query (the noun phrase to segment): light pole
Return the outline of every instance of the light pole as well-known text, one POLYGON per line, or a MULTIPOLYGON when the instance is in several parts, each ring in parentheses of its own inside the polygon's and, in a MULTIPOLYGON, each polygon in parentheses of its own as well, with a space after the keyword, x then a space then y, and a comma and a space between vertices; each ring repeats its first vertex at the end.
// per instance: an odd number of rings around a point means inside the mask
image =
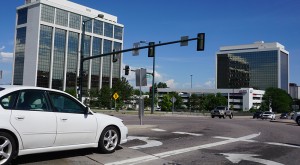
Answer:
MULTIPOLYGON (((154 112, 154 108, 155 96, 155 86, 154 88, 155 80, 155 54, 153 57, 153 67, 152 78, 153 76, 152 83, 152 99, 151 110, 151 114, 155 113, 154 112)), ((149 44, 148 42, 144 41, 140 41, 140 43, 149 44)))
POLYGON ((79 87, 79 100, 82 101, 83 89, 83 62, 85 61, 81 60, 84 58, 84 43, 85 29, 86 27, 85 26, 86 22, 88 22, 96 18, 102 18, 105 16, 102 14, 98 14, 96 17, 85 20, 82 20, 82 26, 81 41, 80 58, 80 71, 79 78, 80 76, 79 87))
POLYGON ((193 75, 189 75, 191 76, 191 90, 192 88, 192 79, 193 75))

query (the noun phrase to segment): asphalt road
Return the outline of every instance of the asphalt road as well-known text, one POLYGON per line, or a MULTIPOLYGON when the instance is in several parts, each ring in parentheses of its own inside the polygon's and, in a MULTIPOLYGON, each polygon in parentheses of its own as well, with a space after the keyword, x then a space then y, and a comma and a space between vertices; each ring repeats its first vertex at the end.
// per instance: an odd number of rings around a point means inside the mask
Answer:
POLYGON ((290 120, 277 120, 271 123, 269 120, 253 119, 250 117, 238 117, 222 119, 197 116, 182 116, 178 115, 160 116, 145 116, 143 119, 143 126, 139 125, 140 121, 136 115, 127 115, 119 114, 115 116, 122 118, 124 122, 129 128, 129 141, 121 146, 114 154, 98 154, 94 149, 89 149, 30 155, 18 157, 12 164, 47 164, 51 165, 70 164, 86 165, 103 164, 147 164, 151 165, 162 164, 186 165, 199 164, 203 165, 234 164, 270 164, 279 165, 283 164, 290 165, 299 164, 300 160, 300 127, 294 122, 290 120))

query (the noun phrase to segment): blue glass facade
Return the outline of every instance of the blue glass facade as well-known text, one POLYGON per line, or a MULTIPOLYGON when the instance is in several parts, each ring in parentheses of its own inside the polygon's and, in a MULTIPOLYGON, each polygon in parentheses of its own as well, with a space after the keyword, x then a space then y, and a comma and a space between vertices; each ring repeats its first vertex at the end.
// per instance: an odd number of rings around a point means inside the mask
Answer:
POLYGON ((283 54, 279 56, 278 50, 271 50, 269 51, 243 52, 239 53, 226 53, 217 55, 217 88, 247 88, 253 88, 263 90, 270 87, 278 87, 280 88, 285 87, 282 89, 286 90, 288 79, 288 58, 287 54, 283 54), (279 73, 281 76, 281 86, 278 86, 279 82, 279 73), (279 65, 278 61, 282 61, 279 65))
POLYGON ((17 29, 16 39, 15 56, 14 74, 14 75, 13 79, 14 85, 23 85, 23 79, 24 61, 25 53, 26 35, 26 27, 22 27, 17 29))
POLYGON ((39 53, 38 56, 38 62, 37 81, 37 86, 41 87, 45 87, 47 88, 51 86, 49 86, 50 80, 50 67, 51 63, 52 43, 52 39, 53 27, 45 26, 46 25, 41 25, 40 30, 39 53))
MULTIPOLYGON (((31 23, 26 21, 38 18, 36 14, 33 18, 26 18, 30 16, 26 13, 33 13, 40 14, 39 20, 34 20, 33 23, 39 23, 39 25, 30 30, 30 36, 38 36, 38 45, 30 44, 30 50, 37 50, 37 58, 35 59, 37 63, 37 68, 36 81, 25 81, 25 83, 32 83, 36 82, 36 86, 51 88, 62 90, 69 89, 76 89, 79 72, 79 63, 81 43, 82 21, 85 21, 85 31, 83 56, 87 57, 111 52, 115 48, 119 50, 122 46, 123 34, 123 27, 115 22, 114 17, 105 19, 101 19, 79 14, 76 10, 68 11, 65 7, 52 6, 50 2, 39 3, 39 5, 35 4, 31 6, 25 6, 17 11, 17 27, 14 74, 13 83, 22 85, 23 81, 23 72, 26 59, 25 47, 26 35, 26 24, 31 23)), ((83 91, 86 92, 90 89, 99 89, 103 85, 109 85, 121 76, 120 70, 121 64, 120 60, 112 65, 111 56, 85 61, 83 67, 84 72, 83 83, 83 91)), ((24 71, 27 76, 28 71, 24 71)), ((73 3, 71 2, 62 2, 65 3, 73 3)), ((33 68, 28 67, 32 71, 33 68)))
POLYGON ((64 74, 65 58, 66 40, 66 31, 61 29, 56 29, 55 31, 54 46, 53 61, 53 65, 52 70, 53 68, 52 75, 52 88, 55 89, 63 90, 64 74))

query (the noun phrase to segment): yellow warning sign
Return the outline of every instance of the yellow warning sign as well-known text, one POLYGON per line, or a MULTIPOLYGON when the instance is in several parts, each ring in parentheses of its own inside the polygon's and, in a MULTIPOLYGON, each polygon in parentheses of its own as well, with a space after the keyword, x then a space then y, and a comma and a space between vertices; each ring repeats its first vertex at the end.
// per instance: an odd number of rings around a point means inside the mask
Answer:
POLYGON ((119 97, 118 93, 114 93, 113 97, 116 101, 119 97))

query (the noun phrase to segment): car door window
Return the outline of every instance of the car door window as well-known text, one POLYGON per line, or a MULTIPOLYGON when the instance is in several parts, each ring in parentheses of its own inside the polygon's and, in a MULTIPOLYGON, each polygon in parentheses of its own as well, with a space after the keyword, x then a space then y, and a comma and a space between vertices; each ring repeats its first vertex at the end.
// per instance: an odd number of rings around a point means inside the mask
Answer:
POLYGON ((36 90, 24 90, 26 91, 21 91, 19 92, 19 96, 17 102, 16 109, 19 110, 23 110, 40 111, 49 111, 49 110, 45 93, 44 91, 36 90))
POLYGON ((13 109, 14 104, 17 96, 19 94, 16 92, 9 94, 1 98, 0 101, 1 106, 5 109, 13 109))
POLYGON ((55 107, 56 111, 64 113, 76 113, 83 114, 84 112, 84 107, 81 105, 74 99, 66 95, 58 93, 50 92, 49 94, 53 105, 55 107))

